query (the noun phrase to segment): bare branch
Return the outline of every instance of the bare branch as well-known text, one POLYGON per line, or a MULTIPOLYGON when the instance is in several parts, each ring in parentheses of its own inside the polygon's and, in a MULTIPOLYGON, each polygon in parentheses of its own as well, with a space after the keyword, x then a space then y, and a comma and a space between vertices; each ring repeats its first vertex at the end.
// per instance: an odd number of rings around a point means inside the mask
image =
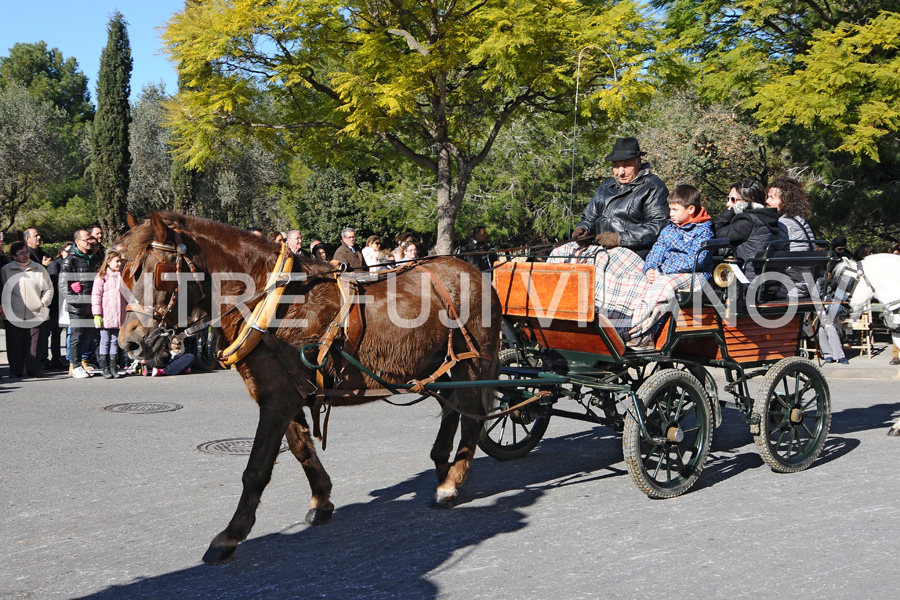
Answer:
POLYGON ((418 52, 424 56, 428 56, 431 52, 426 48, 422 47, 416 39, 408 32, 404 30, 391 28, 387 30, 388 33, 405 38, 410 49, 418 52))

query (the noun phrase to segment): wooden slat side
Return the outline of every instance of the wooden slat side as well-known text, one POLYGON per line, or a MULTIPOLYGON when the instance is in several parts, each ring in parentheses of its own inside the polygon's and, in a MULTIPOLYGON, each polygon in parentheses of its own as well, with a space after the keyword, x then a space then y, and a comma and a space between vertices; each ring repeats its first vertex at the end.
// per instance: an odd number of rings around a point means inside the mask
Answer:
POLYGON ((534 317, 544 319, 545 325, 551 320, 579 321, 590 324, 594 319, 594 265, 559 263, 505 263, 493 271, 493 283, 501 302, 503 314, 515 317, 534 317))
POLYGON ((796 316, 787 324, 777 328, 767 328, 756 323, 749 317, 740 317, 735 327, 725 326, 724 331, 729 356, 738 363, 774 360, 796 355, 798 341, 798 334, 801 316, 796 316))
MULTIPOLYGON (((608 356, 614 356, 598 332, 597 325, 593 323, 581 328, 577 322, 562 320, 553 321, 548 327, 543 327, 537 318, 527 318, 525 330, 530 332, 536 342, 544 348, 582 352, 608 356)), ((624 352, 624 346, 617 334, 612 345, 620 347, 619 353, 624 352)))

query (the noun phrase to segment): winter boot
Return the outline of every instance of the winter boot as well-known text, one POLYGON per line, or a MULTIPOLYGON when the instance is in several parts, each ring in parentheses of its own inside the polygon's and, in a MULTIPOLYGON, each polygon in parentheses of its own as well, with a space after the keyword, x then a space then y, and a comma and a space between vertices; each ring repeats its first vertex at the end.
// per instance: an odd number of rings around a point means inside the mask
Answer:
POLYGON ((118 357, 117 353, 109 355, 109 360, 110 372, 113 378, 122 378, 123 374, 119 372, 118 357))
POLYGON ((98 361, 102 371, 102 375, 104 379, 112 379, 113 377, 112 373, 110 369, 109 360, 109 355, 98 355, 98 361))

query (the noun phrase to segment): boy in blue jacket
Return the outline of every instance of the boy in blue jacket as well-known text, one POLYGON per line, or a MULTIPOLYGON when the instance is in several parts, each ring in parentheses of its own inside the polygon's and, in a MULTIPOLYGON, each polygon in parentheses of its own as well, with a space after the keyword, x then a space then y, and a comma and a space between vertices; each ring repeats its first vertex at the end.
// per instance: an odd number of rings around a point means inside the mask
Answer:
POLYGON ((694 261, 698 254, 697 275, 707 281, 711 275, 712 263, 708 251, 701 250, 702 243, 714 237, 710 217, 701 203, 701 196, 698 189, 690 185, 680 185, 667 197, 671 222, 663 229, 644 262, 643 272, 651 285, 632 313, 631 339, 648 333, 675 295, 675 290, 688 288, 691 284, 691 275, 694 269, 694 261))

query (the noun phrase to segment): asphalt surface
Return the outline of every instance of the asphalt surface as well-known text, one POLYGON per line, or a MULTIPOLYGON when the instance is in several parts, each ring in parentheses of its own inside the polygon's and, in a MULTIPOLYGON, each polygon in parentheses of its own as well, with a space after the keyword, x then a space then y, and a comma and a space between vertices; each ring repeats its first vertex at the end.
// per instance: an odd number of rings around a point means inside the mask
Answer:
POLYGON ((253 437, 257 412, 236 372, 223 371, 174 377, 74 380, 59 374, 37 380, 0 380, 0 538, 0 598, 188 599, 307 598, 868 598, 892 596, 900 559, 893 545, 900 535, 900 506, 895 495, 900 471, 900 439, 884 435, 900 411, 896 367, 888 367, 889 351, 873 358, 854 358, 849 365, 825 365, 834 405, 831 432, 820 460, 805 472, 781 476, 765 467, 738 412, 727 410, 702 477, 687 494, 670 500, 648 500, 625 471, 620 439, 607 429, 555 418, 538 448, 521 460, 500 462, 479 453, 456 508, 441 511, 430 504, 436 482, 428 455, 439 422, 435 403, 400 409, 379 403, 335 410, 330 421, 328 450, 320 455, 334 482, 335 521, 315 528, 303 524, 309 494, 303 473, 290 453, 282 454, 258 512, 255 528, 228 565, 209 567, 199 560, 210 541, 227 523, 236 506, 246 457, 202 453, 197 446, 214 440, 253 437), (110 405, 137 402, 178 403, 182 409, 158 414, 121 414, 104 411, 110 405))

